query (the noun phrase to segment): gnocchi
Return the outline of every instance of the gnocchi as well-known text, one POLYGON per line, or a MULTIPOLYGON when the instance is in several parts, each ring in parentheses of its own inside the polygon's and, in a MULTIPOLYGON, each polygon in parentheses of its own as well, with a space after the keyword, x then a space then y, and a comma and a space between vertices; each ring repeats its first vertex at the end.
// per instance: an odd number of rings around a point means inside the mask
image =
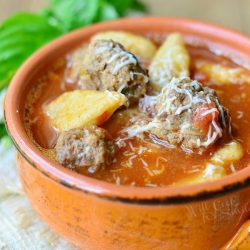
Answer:
POLYGON ((152 59, 157 49, 153 42, 152 42, 148 39, 142 36, 133 34, 133 33, 118 31, 109 31, 107 32, 98 33, 94 36, 93 36, 91 40, 110 39, 123 45, 125 49, 134 54, 140 58, 143 58, 148 60, 152 59))
POLYGON ((219 164, 224 165, 227 163, 234 162, 241 159, 243 155, 243 149, 241 145, 241 144, 236 141, 232 141, 221 148, 215 152, 210 161, 215 164, 219 164))
POLYGON ((226 172, 224 166, 228 163, 232 163, 236 161, 241 159, 243 155, 243 149, 241 145, 241 144, 236 141, 231 141, 231 142, 227 144, 215 152, 208 163, 206 165, 205 169, 201 172, 180 180, 173 184, 178 186, 183 185, 189 185, 201 183, 208 181, 219 179, 226 175, 226 172))
POLYGON ((106 121, 118 108, 125 104, 127 98, 122 94, 117 92, 105 91, 104 92, 92 90, 74 90, 63 94, 47 105, 46 109, 46 113, 51 119, 52 125, 61 132, 70 130, 70 129, 83 127, 85 125, 92 124, 99 125, 106 121))
POLYGON ((192 185, 193 185, 222 178, 222 177, 226 175, 226 171, 225 171, 224 167, 223 167, 219 165, 214 165, 210 163, 209 162, 203 172, 197 173, 182 179, 172 184, 175 186, 192 185))
POLYGON ((189 69, 190 65, 190 57, 188 52, 185 46, 182 36, 178 33, 171 33, 167 38, 158 50, 149 68, 149 75, 153 86, 158 90, 159 90, 166 84, 174 77, 186 77, 190 75, 189 69))
POLYGON ((250 75, 246 73, 246 71, 242 68, 232 68, 218 64, 210 63, 202 61, 197 61, 195 64, 196 69, 200 72, 205 74, 205 75, 209 77, 210 81, 214 83, 223 84, 237 84, 250 83, 250 75))

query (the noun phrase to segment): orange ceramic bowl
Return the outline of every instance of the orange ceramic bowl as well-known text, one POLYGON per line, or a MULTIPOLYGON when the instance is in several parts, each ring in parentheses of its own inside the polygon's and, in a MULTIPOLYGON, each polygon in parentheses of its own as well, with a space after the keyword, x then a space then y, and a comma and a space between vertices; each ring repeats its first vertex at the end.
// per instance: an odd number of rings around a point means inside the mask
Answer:
POLYGON ((36 81, 55 60, 79 44, 87 40, 97 32, 108 30, 121 30, 135 32, 144 34, 149 32, 156 33, 163 33, 177 31, 183 34, 185 38, 224 51, 247 64, 250 62, 250 39, 240 34, 224 28, 201 22, 191 20, 172 18, 145 17, 141 18, 131 18, 98 24, 75 31, 52 42, 37 52, 27 60, 15 76, 8 90, 5 102, 5 112, 7 128, 17 150, 17 162, 20 178, 24 189, 33 207, 41 217, 49 224, 51 228, 82 249, 128 249, 190 249, 194 250, 207 249, 218 249, 227 243, 245 222, 244 226, 230 243, 231 249, 238 244, 246 244, 247 239, 243 242, 242 235, 247 234, 249 213, 250 177, 250 166, 222 179, 198 185, 185 187, 153 188, 125 186, 119 186, 77 174, 48 159, 38 150, 25 131, 23 119, 24 105, 28 91, 36 81))

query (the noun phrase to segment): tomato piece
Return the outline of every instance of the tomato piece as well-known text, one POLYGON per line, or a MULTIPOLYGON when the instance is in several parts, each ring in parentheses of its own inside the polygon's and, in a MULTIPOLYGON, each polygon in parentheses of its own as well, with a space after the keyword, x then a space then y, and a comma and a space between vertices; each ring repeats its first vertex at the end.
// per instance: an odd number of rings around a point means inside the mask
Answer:
POLYGON ((215 103, 213 102, 210 103, 206 102, 199 106, 195 112, 194 117, 194 123, 196 127, 200 129, 204 132, 206 133, 209 127, 209 125, 213 120, 217 123, 219 116, 219 112, 215 103))

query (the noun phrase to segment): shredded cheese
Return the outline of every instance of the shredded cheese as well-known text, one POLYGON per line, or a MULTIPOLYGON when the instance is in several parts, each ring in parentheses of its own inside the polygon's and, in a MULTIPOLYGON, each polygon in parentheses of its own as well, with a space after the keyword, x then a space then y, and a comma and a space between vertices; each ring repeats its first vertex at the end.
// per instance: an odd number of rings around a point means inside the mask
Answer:
POLYGON ((117 74, 118 71, 123 67, 129 64, 133 64, 135 65, 138 63, 136 57, 132 54, 124 50, 117 44, 115 44, 114 48, 113 46, 111 41, 103 45, 96 48, 95 50, 95 54, 101 54, 107 51, 110 51, 112 54, 108 61, 105 63, 110 64, 114 62, 115 62, 115 65, 113 69, 112 70, 112 75, 117 74))
POLYGON ((112 44, 110 43, 108 43, 104 45, 96 48, 95 53, 96 54, 101 54, 107 51, 112 49, 112 44))
POLYGON ((144 166, 144 167, 148 167, 148 163, 142 158, 140 158, 141 161, 144 166))
POLYGON ((123 130, 125 132, 131 137, 133 137, 140 133, 148 131, 153 128, 156 127, 156 124, 152 122, 147 123, 149 124, 143 125, 134 125, 123 130))
POLYGON ((232 173, 236 172, 236 171, 235 167, 233 163, 230 164, 230 169, 232 173))
POLYGON ((238 112, 237 110, 237 119, 242 119, 244 115, 244 112, 239 110, 238 112))
POLYGON ((216 171, 217 166, 214 165, 210 163, 208 163, 204 171, 204 173, 203 177, 206 177, 204 178, 209 177, 210 177, 214 175, 215 169, 216 171))
POLYGON ((125 82, 124 84, 123 84, 118 88, 117 92, 121 93, 122 91, 126 86, 125 82))
POLYGON ((208 110, 207 110, 202 113, 201 116, 206 116, 212 113, 212 114, 217 113, 218 113, 218 112, 217 108, 213 108, 208 110))

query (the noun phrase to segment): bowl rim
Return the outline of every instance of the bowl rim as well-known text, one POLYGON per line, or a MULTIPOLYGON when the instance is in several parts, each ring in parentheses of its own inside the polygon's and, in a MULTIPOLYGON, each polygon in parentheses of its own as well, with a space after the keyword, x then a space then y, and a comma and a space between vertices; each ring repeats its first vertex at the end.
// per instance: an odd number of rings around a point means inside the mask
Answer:
POLYGON ((192 19, 169 17, 139 17, 133 18, 129 17, 107 22, 100 23, 76 30, 68 34, 62 36, 47 44, 32 55, 19 69, 12 80, 7 92, 5 99, 4 111, 6 128, 16 148, 23 157, 36 169, 49 178, 68 188, 76 190, 80 192, 89 193, 102 198, 131 203, 150 204, 170 204, 183 203, 200 200, 208 199, 241 189, 250 185, 250 166, 247 167, 237 172, 217 180, 189 186, 173 187, 138 187, 118 185, 99 180, 76 173, 46 158, 34 144, 25 131, 20 112, 21 103, 26 81, 27 81, 40 70, 35 67, 51 59, 56 52, 66 44, 78 44, 85 37, 89 37, 94 33, 106 30, 136 30, 145 29, 154 31, 156 27, 171 26, 173 30, 177 30, 184 33, 188 33, 203 35, 208 39, 217 38, 216 43, 225 44, 230 47, 238 46, 238 52, 240 49, 243 55, 250 54, 250 38, 238 32, 216 25, 205 22, 192 19))

